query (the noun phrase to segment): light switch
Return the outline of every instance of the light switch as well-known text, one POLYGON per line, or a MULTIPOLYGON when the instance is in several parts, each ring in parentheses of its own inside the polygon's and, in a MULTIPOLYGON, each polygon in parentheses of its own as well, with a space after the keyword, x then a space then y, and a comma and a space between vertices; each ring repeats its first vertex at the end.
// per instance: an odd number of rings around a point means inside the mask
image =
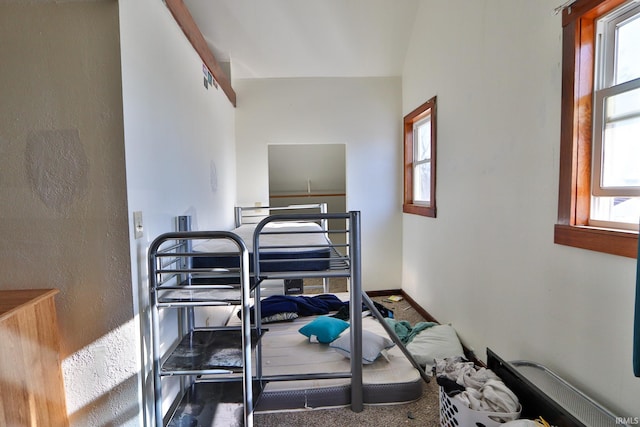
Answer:
POLYGON ((135 211, 134 213, 133 211, 134 227, 134 235, 135 239, 138 239, 143 237, 143 224, 142 211, 135 211))

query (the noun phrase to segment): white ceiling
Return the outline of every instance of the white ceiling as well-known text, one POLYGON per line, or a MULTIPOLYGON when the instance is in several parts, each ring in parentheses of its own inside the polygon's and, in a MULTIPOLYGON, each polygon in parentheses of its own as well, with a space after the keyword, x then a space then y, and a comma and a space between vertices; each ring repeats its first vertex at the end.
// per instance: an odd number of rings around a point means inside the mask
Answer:
POLYGON ((253 78, 400 76, 418 5, 419 0, 184 0, 218 62, 231 62, 232 79, 253 78))

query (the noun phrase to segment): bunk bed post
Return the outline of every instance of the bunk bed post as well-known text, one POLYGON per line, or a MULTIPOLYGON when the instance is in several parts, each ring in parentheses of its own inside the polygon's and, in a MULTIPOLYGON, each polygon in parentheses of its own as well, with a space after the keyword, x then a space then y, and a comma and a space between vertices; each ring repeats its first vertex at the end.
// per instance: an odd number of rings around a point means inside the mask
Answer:
POLYGON ((355 412, 362 412, 363 408, 363 384, 362 361, 362 301, 361 268, 360 211, 351 211, 349 214, 349 247, 351 263, 350 298, 351 344, 351 409, 355 412))
MULTIPOLYGON (((182 309, 184 318, 183 320, 186 324, 186 330, 181 328, 182 332, 189 332, 195 328, 195 316, 193 308, 187 308, 183 310, 182 309)), ((186 232, 191 231, 192 227, 191 216, 185 215, 177 217, 177 227, 179 232, 186 232)), ((180 257, 181 268, 187 270, 191 269, 192 266, 191 257, 180 257)), ((188 239, 178 241, 183 247, 183 252, 188 253, 192 252, 192 241, 188 239)), ((188 283, 191 283, 191 274, 189 273, 181 275, 181 280, 188 283)))
MULTIPOLYGON (((327 203, 324 202, 319 204, 320 214, 324 215, 328 213, 328 207, 327 203)), ((321 221, 321 227, 326 231, 328 231, 328 220, 325 216, 321 221)))
MULTIPOLYGON (((325 236, 329 239, 329 233, 328 220, 326 216, 321 219, 321 224, 320 224, 322 228, 325 232, 325 236)), ((325 202, 323 202, 318 205, 320 210, 320 215, 326 215, 328 212, 328 204, 325 202)), ((329 292, 329 278, 325 276, 326 277, 322 277, 323 289, 324 294, 329 292)))
MULTIPOLYGON (((179 310, 180 315, 178 321, 178 329, 181 338, 195 329, 195 312, 193 307, 186 307, 179 310)), ((188 215, 177 216, 177 232, 188 232, 192 230, 192 217, 188 215)), ((192 251, 193 242, 189 239, 177 240, 181 248, 182 252, 189 253, 192 251)), ((181 393, 184 393, 188 386, 196 380, 192 377, 180 377, 181 393)), ((192 261, 190 257, 179 257, 180 267, 185 270, 190 270, 192 267, 192 261)), ((180 276, 180 282, 191 285, 192 273, 182 273, 180 276)))
MULTIPOLYGON (((242 337, 243 361, 243 392, 244 403, 243 407, 244 413, 244 427, 253 427, 253 398, 252 383, 253 375, 252 376, 251 340, 250 299, 251 287, 249 269, 250 268, 248 250, 244 242, 238 236, 235 241, 240 251, 240 280, 242 305, 241 305, 242 337)), ((257 301, 259 301, 259 294, 257 294, 257 301)))
MULTIPOLYGON (((159 336, 160 332, 159 321, 158 315, 156 310, 157 302, 157 296, 156 287, 158 279, 157 274, 157 260, 155 256, 160 244, 153 242, 149 250, 150 254, 148 261, 150 299, 151 323, 151 333, 155 336, 159 336)), ((164 427, 162 408, 160 372, 160 346, 158 340, 152 340, 152 371, 155 425, 158 427, 164 427)))
POLYGON ((237 205, 234 209, 234 213, 235 225, 236 228, 242 225, 242 216, 243 208, 238 206, 237 205))

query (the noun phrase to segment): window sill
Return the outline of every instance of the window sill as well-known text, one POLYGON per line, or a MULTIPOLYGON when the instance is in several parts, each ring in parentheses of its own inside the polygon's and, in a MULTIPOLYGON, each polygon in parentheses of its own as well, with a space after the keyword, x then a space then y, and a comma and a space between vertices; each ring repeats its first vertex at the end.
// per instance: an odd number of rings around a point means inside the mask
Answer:
POLYGON ((554 231, 554 243, 569 246, 632 258, 637 258, 638 250, 638 233, 631 231, 624 231, 584 226, 575 226, 560 224, 556 224, 554 231))
POLYGON ((420 215, 422 216, 436 218, 436 208, 429 206, 423 206, 414 204, 404 203, 403 206, 403 212, 406 213, 420 215))

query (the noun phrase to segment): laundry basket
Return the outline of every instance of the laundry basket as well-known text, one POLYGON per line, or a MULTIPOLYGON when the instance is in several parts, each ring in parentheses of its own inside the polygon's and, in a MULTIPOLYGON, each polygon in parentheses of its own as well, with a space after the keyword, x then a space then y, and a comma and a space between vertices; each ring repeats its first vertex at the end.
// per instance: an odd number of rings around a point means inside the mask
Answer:
POLYGON ((520 411, 511 413, 497 412, 490 412, 473 410, 457 399, 451 398, 444 392, 442 387, 439 387, 440 417, 440 425, 443 427, 498 427, 505 422, 518 419, 520 415, 520 411), (502 422, 497 420, 504 420, 502 422))

